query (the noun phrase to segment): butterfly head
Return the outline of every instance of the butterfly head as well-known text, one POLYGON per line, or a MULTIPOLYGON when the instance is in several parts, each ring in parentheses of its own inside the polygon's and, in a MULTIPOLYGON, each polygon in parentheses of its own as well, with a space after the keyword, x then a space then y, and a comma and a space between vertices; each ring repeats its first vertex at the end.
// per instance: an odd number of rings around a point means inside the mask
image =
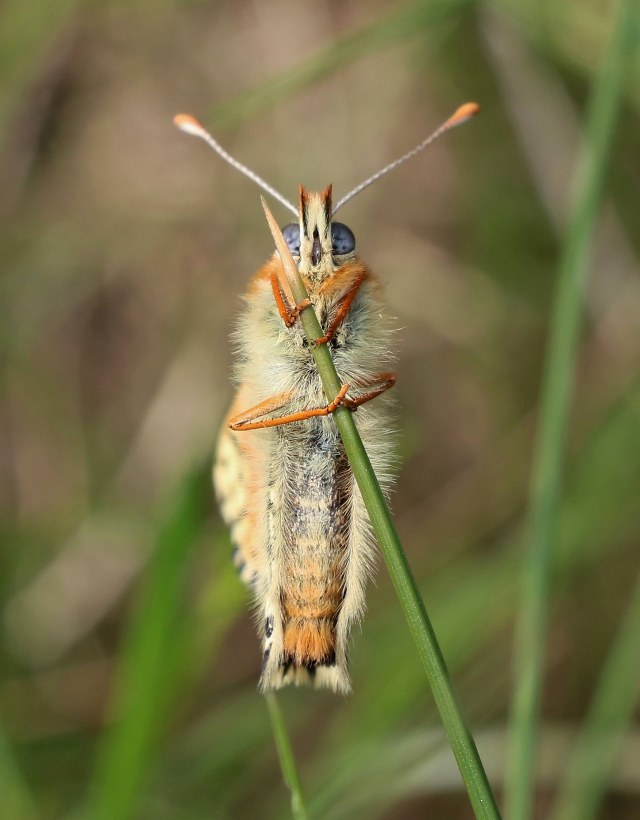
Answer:
POLYGON ((309 279, 319 281, 325 278, 338 268, 355 257, 355 236, 347 226, 340 222, 332 221, 332 189, 330 185, 319 193, 310 192, 301 186, 299 197, 299 223, 290 223, 283 228, 283 235, 301 274, 309 279))

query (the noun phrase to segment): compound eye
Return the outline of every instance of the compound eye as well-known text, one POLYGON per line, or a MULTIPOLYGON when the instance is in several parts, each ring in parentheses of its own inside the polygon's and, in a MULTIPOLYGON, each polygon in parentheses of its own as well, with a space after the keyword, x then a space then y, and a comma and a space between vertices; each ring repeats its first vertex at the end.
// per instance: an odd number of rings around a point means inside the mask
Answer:
POLYGON ((355 237, 353 233, 347 226, 342 223, 337 222, 333 222, 331 226, 332 244, 332 254, 338 256, 345 255, 351 253, 355 250, 355 237))
POLYGON ((300 229, 299 224, 293 223, 288 224, 282 229, 282 233, 292 255, 296 256, 300 256, 300 229))

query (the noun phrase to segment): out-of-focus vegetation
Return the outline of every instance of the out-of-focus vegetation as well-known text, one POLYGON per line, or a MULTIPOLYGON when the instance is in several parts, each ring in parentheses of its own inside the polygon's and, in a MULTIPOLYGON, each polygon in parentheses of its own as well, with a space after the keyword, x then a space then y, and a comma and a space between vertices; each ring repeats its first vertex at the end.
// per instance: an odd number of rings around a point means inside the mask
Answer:
MULTIPOLYGON (((209 462, 217 428, 231 394, 229 334, 247 279, 273 250, 255 187, 172 126, 172 115, 185 109, 201 118, 229 150, 293 200, 298 182, 314 189, 333 181, 337 196, 416 143, 467 98, 481 103, 482 115, 376 185, 340 213, 356 234, 361 255, 382 278, 397 322, 399 479, 393 502, 397 523, 493 785, 502 793, 512 692, 512 628, 521 590, 523 530, 550 309, 570 206, 570 188, 592 82, 611 36, 616 4, 565 0, 556 4, 454 1, 350 3, 19 3, 13 0, 0 9, 0 258, 2 262, 0 449, 1 533, 0 816, 10 818, 218 818, 287 816, 288 804, 265 703, 256 691, 260 654, 244 592, 229 563, 230 546, 209 491, 209 462)), ((640 281, 638 270, 640 50, 629 61, 598 227, 594 233, 551 581, 550 612, 537 767, 537 817, 552 815, 579 728, 590 713, 583 760, 594 766, 593 750, 610 741, 603 728, 622 715, 627 724, 597 817, 632 818, 640 812, 640 735, 633 717, 640 667, 633 659, 640 531, 640 281)), ((392 588, 382 569, 368 591, 369 612, 351 647, 354 694, 347 699, 307 690, 284 691, 278 701, 288 723, 309 811, 319 818, 469 817, 469 808, 392 588)))

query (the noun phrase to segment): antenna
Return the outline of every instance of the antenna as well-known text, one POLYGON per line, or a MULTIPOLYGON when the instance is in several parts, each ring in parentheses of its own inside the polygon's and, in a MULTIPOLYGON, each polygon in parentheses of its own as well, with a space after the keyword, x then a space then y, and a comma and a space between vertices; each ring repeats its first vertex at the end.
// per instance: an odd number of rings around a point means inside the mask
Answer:
POLYGON ((289 201, 253 171, 230 155, 194 117, 184 114, 174 116, 174 124, 185 133, 198 137, 208 144, 214 151, 233 167, 251 180, 292 212, 298 218, 298 209, 289 201))
POLYGON ((340 208, 357 195, 376 181, 421 151, 447 131, 467 121, 478 113, 480 109, 478 104, 474 102, 468 102, 457 109, 446 121, 421 143, 362 182, 339 200, 332 212, 332 218, 340 208))
MULTIPOLYGON (((332 212, 332 218, 340 208, 380 178, 420 152, 444 133, 452 128, 464 123, 476 115, 480 109, 478 104, 474 102, 468 102, 461 106, 446 121, 421 143, 362 182, 339 200, 332 212)), ((174 116, 174 123, 181 131, 200 138, 205 142, 220 156, 229 164, 247 177, 282 204, 298 218, 298 209, 288 200, 253 171, 238 161, 224 149, 202 125, 199 121, 190 115, 184 114, 174 116)))

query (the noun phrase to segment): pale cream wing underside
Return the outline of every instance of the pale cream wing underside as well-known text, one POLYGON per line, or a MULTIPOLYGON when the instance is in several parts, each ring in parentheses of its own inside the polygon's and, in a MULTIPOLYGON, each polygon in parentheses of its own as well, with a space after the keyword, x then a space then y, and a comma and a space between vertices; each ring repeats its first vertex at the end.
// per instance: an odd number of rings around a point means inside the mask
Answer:
MULTIPOLYGON (((213 483, 223 519, 230 529, 234 550, 234 562, 243 581, 255 589, 259 578, 264 578, 264 559, 261 536, 259 530, 261 518, 258 506, 258 486, 263 472, 260 449, 255 446, 256 440, 250 433, 232 431, 225 420, 218 438, 213 473, 213 483)), ((226 418, 231 418, 250 404, 244 391, 241 386, 226 418)))

